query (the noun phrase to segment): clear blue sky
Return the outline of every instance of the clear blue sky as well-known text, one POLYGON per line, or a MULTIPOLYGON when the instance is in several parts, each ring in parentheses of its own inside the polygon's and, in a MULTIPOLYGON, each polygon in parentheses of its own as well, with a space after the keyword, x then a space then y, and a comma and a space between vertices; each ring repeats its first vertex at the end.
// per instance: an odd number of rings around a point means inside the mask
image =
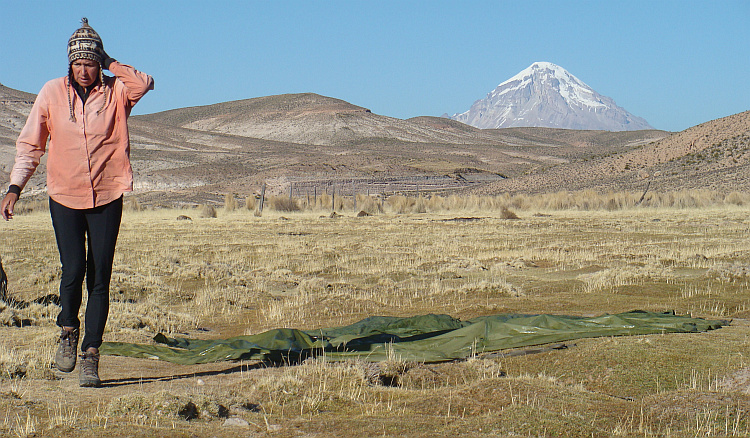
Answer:
POLYGON ((84 15, 101 36, 110 55, 155 77, 156 89, 138 104, 135 114, 285 93, 312 92, 341 99, 371 109, 374 113, 401 118, 462 112, 499 84, 538 60, 558 64, 600 93, 613 98, 617 104, 659 129, 675 131, 750 109, 750 0, 685 0, 575 1, 571 0, 425 1, 220 1, 69 1, 0 0, 0 84, 36 94, 46 80, 66 74, 66 42, 84 15))

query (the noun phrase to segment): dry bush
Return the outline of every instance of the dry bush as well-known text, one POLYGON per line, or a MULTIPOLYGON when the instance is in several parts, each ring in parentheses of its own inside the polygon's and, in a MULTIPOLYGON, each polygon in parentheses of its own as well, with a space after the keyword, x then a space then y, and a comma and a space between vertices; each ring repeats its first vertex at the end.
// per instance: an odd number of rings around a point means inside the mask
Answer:
POLYGON ((134 304, 126 303, 112 302, 108 324, 111 329, 147 329, 153 333, 162 333, 171 334, 177 332, 183 332, 187 330, 194 329, 197 325, 197 319, 195 315, 188 313, 182 313, 167 309, 165 306, 152 300, 147 300, 143 302, 134 304))
POLYGON ((422 213, 426 213, 427 211, 425 198, 421 197, 416 198, 412 211, 412 213, 420 214, 422 213))
POLYGON ((520 289, 503 279, 496 279, 494 280, 484 280, 471 283, 467 283, 458 288, 445 290, 443 293, 450 294, 455 294, 468 295, 476 297, 483 297, 486 299, 505 296, 512 297, 522 297, 526 294, 520 289))
POLYGON ((112 417, 155 417, 173 420, 192 420, 199 419, 206 420, 226 418, 232 413, 248 409, 243 406, 253 405, 250 401, 229 395, 208 394, 204 392, 186 391, 177 393, 173 391, 160 391, 152 394, 145 394, 138 392, 127 394, 113 399, 105 406, 105 415, 112 417))
MULTIPOLYGON (((388 212, 401 215, 406 214, 437 213, 455 211, 490 212, 496 211, 502 214, 511 209, 523 211, 534 210, 542 210, 563 211, 567 210, 584 211, 617 211, 638 208, 666 208, 689 209, 728 206, 740 206, 750 204, 750 194, 737 192, 726 194, 717 191, 701 190, 686 190, 671 192, 648 192, 641 203, 642 192, 616 192, 610 191, 603 193, 588 189, 574 192, 564 191, 531 195, 524 194, 487 196, 471 195, 466 196, 452 195, 445 197, 437 195, 420 196, 392 195, 381 201, 376 197, 361 194, 357 195, 357 210, 371 214, 388 212)), ((307 210, 345 211, 354 209, 354 199, 350 196, 336 194, 334 207, 331 195, 325 193, 315 197, 290 198, 281 196, 267 199, 267 203, 276 211, 293 212, 307 210)), ((246 208, 253 211, 257 203, 254 197, 247 197, 246 208)), ((227 199, 224 204, 234 202, 227 199)))
POLYGON ((140 212, 144 210, 144 209, 141 205, 137 199, 137 198, 131 196, 126 199, 126 200, 124 204, 124 211, 133 212, 140 212))
MULTIPOLYGON (((564 191, 533 195, 516 195, 509 199, 505 199, 504 204, 521 210, 537 209, 542 210, 570 210, 593 211, 599 210, 610 211, 626 210, 638 207, 687 209, 715 207, 726 205, 744 205, 750 201, 750 194, 735 192, 725 195, 720 192, 705 190, 685 190, 669 192, 647 192, 644 201, 639 205, 642 192, 611 192, 601 193, 588 189, 581 191, 572 192, 564 191)), ((485 200, 479 203, 486 207, 493 205, 485 200)), ((496 202, 501 200, 501 197, 495 197, 496 202)))
POLYGON ((267 414, 272 415, 291 410, 305 414, 315 414, 322 411, 336 409, 354 404, 370 403, 376 400, 378 392, 371 390, 371 380, 369 375, 373 373, 368 364, 360 362, 327 363, 323 358, 318 360, 308 360, 296 367, 285 367, 277 373, 267 373, 246 378, 240 383, 238 392, 259 403, 267 414))
POLYGON ((662 193, 656 192, 647 197, 648 201, 644 201, 644 205, 651 207, 664 208, 689 209, 706 208, 712 206, 719 206, 724 205, 724 196, 721 192, 706 190, 695 190, 684 190, 662 193))
POLYGON ((273 197, 268 200, 271 208, 276 211, 283 212, 297 212, 301 210, 298 204, 295 199, 284 196, 278 197, 273 197))
POLYGON ((353 209, 353 200, 351 196, 347 196, 337 193, 334 200, 334 211, 340 211, 349 210, 353 209))
POLYGON ((217 212, 215 207, 209 204, 203 204, 200 208, 200 217, 205 218, 216 218, 217 216, 217 212))
POLYGON ((237 208, 237 202, 234 194, 232 193, 226 193, 224 199, 224 210, 228 212, 235 211, 237 208))
POLYGON ((721 282, 728 283, 732 282, 747 281, 750 277, 750 264, 734 262, 736 263, 724 263, 710 268, 705 275, 708 278, 715 279, 721 282))
POLYGON ((426 203, 426 207, 428 212, 439 212, 445 210, 445 206, 446 198, 436 195, 429 198, 426 203))
POLYGON ((317 196, 314 202, 314 209, 319 210, 325 210, 330 211, 332 207, 332 199, 330 195, 326 193, 317 196))
POLYGON ((735 191, 730 193, 725 197, 724 202, 730 205, 742 206, 747 205, 750 201, 750 194, 737 192, 735 191))
POLYGON ((578 279, 584 283, 583 292, 589 293, 609 291, 613 291, 622 286, 635 285, 644 285, 647 281, 660 280, 670 280, 674 278, 674 272, 671 268, 654 265, 636 266, 625 266, 609 268, 593 273, 579 275, 578 279))
POLYGON ((245 202, 245 207, 247 210, 254 211, 258 205, 258 201, 254 195, 251 195, 246 197, 245 202))
POLYGON ((52 321, 59 311, 59 307, 51 303, 42 304, 34 302, 28 303, 21 308, 15 308, 8 306, 4 303, 0 302, 0 326, 13 327, 22 327, 40 325, 52 321))
POLYGON ((386 202, 389 207, 390 211, 396 214, 404 214, 411 213, 416 203, 416 199, 400 195, 395 195, 388 198, 386 202))
POLYGON ((501 218, 506 219, 519 219, 515 212, 512 211, 505 207, 501 207, 501 218))
MULTIPOLYGON (((0 344, 0 382, 4 379, 36 379, 55 380, 56 377, 50 367, 50 360, 53 356, 52 348, 56 345, 54 344, 52 330, 47 333, 41 333, 37 339, 32 339, 35 348, 21 348, 16 346, 10 347, 0 344)), ((30 335, 27 332, 26 337, 30 335)))
POLYGON ((14 213, 19 215, 28 214, 35 212, 49 211, 49 200, 32 199, 28 199, 20 198, 14 208, 14 213))
POLYGON ((376 214, 380 214, 384 213, 382 204, 378 198, 376 197, 364 195, 358 195, 357 200, 357 206, 359 211, 363 211, 371 215, 376 214))

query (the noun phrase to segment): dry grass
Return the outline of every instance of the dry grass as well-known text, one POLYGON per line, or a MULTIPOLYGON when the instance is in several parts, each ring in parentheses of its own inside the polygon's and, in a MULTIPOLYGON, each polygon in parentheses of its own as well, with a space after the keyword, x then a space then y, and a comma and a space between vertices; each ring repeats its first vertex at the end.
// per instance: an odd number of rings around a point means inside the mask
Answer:
MULTIPOLYGON (((268 368, 252 363, 213 365, 216 373, 144 360, 104 357, 101 364, 114 384, 97 391, 79 391, 74 378, 51 371, 48 366, 55 347, 55 305, 34 304, 22 309, 3 308, 0 345, 0 436, 39 436, 235 436, 239 433, 322 436, 746 436, 750 431, 750 389, 740 375, 747 367, 750 264, 750 242, 744 238, 750 225, 743 195, 687 194, 658 195, 636 207, 630 194, 588 194, 535 197, 358 199, 357 210, 344 198, 337 218, 330 218, 331 198, 297 202, 301 211, 267 211, 259 218, 246 208, 226 209, 189 221, 177 221, 178 210, 126 211, 119 240, 112 285, 112 310, 106 340, 146 342, 157 332, 206 338, 232 336, 286 326, 306 329, 347 324, 368 316, 444 313, 463 318, 502 312, 590 315, 640 309, 652 311, 672 310, 710 318, 734 318, 733 325, 706 334, 641 336, 581 340, 572 348, 535 355, 428 365, 391 360, 378 366, 355 362, 335 364, 316 359, 296 366, 268 368), (246 420, 244 429, 221 426, 228 416, 246 420), (15 320, 26 320, 32 325, 18 328, 15 320), (371 212, 372 216, 356 217, 359 210, 371 212)), ((0 247, 12 297, 26 302, 57 292, 59 264, 47 212, 31 212, 9 222, 0 247)))
MULTIPOLYGON (((350 195, 336 195, 335 199, 326 193, 313 197, 291 198, 287 196, 272 196, 267 198, 265 202, 270 209, 280 212, 304 211, 313 212, 356 212, 363 211, 369 214, 407 214, 465 212, 502 212, 506 219, 515 219, 516 210, 541 212, 556 211, 617 211, 638 208, 661 209, 689 209, 731 206, 745 206, 750 204, 750 193, 736 192, 726 193, 708 190, 686 190, 667 192, 609 192, 603 193, 592 190, 573 191, 564 191, 532 195, 523 194, 488 196, 472 195, 468 196, 450 195, 445 196, 433 194, 414 196, 395 194, 387 196, 357 194, 356 199, 350 195)), ((236 208, 236 201, 232 195, 225 195, 225 211, 230 212, 236 208)), ((247 210, 255 210, 257 201, 253 195, 246 199, 247 210)))

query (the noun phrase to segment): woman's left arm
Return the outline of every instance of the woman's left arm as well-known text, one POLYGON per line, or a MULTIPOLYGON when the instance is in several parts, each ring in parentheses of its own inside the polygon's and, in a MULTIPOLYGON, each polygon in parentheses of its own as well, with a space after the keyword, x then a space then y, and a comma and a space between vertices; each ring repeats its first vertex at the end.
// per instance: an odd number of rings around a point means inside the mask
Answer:
POLYGON ((138 71, 131 66, 119 63, 115 60, 110 59, 107 68, 124 86, 125 90, 125 94, 129 102, 131 107, 150 90, 154 89, 154 81, 151 76, 138 71))

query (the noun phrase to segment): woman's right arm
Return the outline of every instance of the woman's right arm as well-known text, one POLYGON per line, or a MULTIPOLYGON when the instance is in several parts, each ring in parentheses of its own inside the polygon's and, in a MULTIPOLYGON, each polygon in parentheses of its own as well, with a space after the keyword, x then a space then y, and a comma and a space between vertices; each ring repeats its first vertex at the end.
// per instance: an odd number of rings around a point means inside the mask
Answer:
POLYGON ((5 220, 12 218, 14 206, 22 190, 35 171, 40 162, 41 156, 45 153, 47 140, 49 136, 48 123, 48 107, 47 103, 48 83, 40 92, 36 99, 25 124, 17 140, 16 145, 17 150, 14 165, 10 175, 11 190, 5 195, 0 206, 0 213, 5 220))

